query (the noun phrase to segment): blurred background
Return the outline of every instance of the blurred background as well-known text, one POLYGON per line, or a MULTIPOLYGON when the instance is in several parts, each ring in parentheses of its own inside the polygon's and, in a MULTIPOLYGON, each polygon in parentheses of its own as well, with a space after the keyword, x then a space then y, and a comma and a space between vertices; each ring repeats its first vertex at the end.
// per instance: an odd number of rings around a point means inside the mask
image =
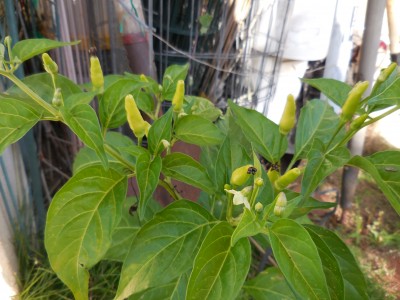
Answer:
MULTIPOLYGON (((173 64, 190 64, 186 85, 188 94, 199 95, 210 100, 222 109, 226 108, 227 100, 231 99, 242 106, 254 108, 278 124, 288 93, 294 94, 300 109, 307 100, 325 96, 300 81, 301 77, 314 78, 321 77, 337 79, 352 84, 359 80, 374 80, 381 69, 387 67, 391 61, 400 62, 400 0, 214 0, 3 0, 0 4, 0 38, 10 35, 14 41, 30 38, 46 38, 68 41, 81 40, 80 45, 53 50, 50 54, 59 65, 60 73, 83 85, 89 81, 89 48, 95 46, 105 74, 120 74, 127 72, 149 75, 160 82, 166 68, 173 64)), ((33 265, 26 257, 41 248, 40 240, 44 224, 46 208, 55 192, 71 175, 72 159, 81 146, 74 135, 60 125, 42 121, 23 140, 7 149, 0 159, 0 292, 9 297, 25 289, 31 275, 20 271, 33 265)), ((362 154, 366 137, 369 151, 376 148, 376 143, 390 147, 400 147, 400 138, 395 124, 399 122, 399 115, 393 115, 387 122, 378 124, 370 133, 363 132, 349 145, 354 154, 362 154), (383 138, 379 142, 370 136, 383 138)), ((358 207, 353 200, 358 176, 355 170, 344 170, 344 174, 337 175, 339 187, 334 188, 335 200, 341 203, 341 208, 358 207)), ((43 71, 40 59, 30 59, 18 73, 21 78, 43 71)), ((394 266, 397 290, 400 294, 400 263, 394 266)), ((7 91, 9 82, 0 81, 0 91, 7 91)), ((372 228, 374 220, 369 220, 363 226, 372 228)), ((378 216, 381 210, 377 208, 372 212, 378 216)), ((396 229, 383 228, 390 233, 396 229)), ((351 228, 356 228, 354 219, 351 228)))

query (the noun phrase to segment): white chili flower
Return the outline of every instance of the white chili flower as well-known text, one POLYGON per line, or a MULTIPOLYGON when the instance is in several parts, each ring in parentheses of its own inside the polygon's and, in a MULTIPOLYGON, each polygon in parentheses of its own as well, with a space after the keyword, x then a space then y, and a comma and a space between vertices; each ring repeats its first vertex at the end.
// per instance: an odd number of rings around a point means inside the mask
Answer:
POLYGON ((240 191, 233 190, 229 190, 225 189, 225 191, 234 195, 233 200, 233 204, 235 205, 239 205, 244 204, 245 207, 250 210, 250 205, 248 201, 248 196, 251 195, 252 190, 252 186, 247 186, 249 187, 246 187, 240 191))

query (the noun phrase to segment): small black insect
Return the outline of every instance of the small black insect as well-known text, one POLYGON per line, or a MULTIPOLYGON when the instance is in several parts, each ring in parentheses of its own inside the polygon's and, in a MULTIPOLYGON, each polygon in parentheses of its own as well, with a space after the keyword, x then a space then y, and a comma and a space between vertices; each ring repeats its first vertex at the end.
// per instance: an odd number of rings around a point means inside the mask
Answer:
POLYGON ((134 215, 134 214, 137 210, 138 207, 137 204, 133 204, 129 209, 129 213, 130 215, 134 215))
POLYGON ((249 167, 247 171, 247 174, 250 174, 255 175, 257 171, 258 170, 254 167, 249 167))

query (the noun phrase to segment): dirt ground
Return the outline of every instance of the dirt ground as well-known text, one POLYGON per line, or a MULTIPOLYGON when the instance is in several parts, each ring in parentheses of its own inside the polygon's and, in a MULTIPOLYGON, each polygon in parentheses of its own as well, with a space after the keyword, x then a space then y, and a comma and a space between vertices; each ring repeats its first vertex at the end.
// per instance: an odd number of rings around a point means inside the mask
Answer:
MULTIPOLYGON (((358 180, 356 192, 352 207, 344 222, 340 222, 341 213, 340 208, 326 221, 326 225, 340 234, 351 248, 366 275, 371 299, 400 299, 400 217, 391 206, 386 198, 373 181, 367 174, 360 173, 358 180)), ((315 196, 324 201, 335 201, 338 194, 342 174, 341 169, 327 178, 315 196)), ((375 152, 395 148, 379 136, 373 127, 368 130, 365 144, 364 155, 369 155, 375 152)), ((320 218, 317 213, 314 218, 320 218)))

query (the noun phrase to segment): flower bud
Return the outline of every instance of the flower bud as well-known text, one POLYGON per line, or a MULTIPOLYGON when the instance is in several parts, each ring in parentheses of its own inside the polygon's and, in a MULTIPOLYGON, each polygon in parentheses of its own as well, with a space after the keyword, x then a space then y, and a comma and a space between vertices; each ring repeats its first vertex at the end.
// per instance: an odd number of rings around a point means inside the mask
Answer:
POLYGON ((260 177, 259 177, 255 179, 255 185, 259 187, 263 186, 264 182, 262 178, 260 177))
POLYGON ((52 101, 52 105, 56 107, 59 107, 63 105, 63 99, 62 95, 61 90, 60 88, 57 88, 54 93, 52 101))
POLYGON ((275 188, 279 191, 283 190, 284 189, 290 184, 296 180, 301 174, 302 173, 300 169, 298 168, 293 168, 277 179, 274 184, 275 188))
POLYGON ((263 209, 263 204, 259 202, 258 201, 255 205, 255 211, 257 212, 261 212, 263 209))
POLYGON ((52 59, 47 53, 43 53, 42 55, 42 59, 44 68, 47 73, 52 74, 54 75, 58 73, 58 66, 54 60, 52 60, 52 59))
POLYGON ((148 81, 147 77, 143 74, 140 75, 140 80, 143 82, 148 82, 148 81))
MULTIPOLYGON (((12 38, 10 36, 6 36, 4 39, 4 43, 5 47, 9 47, 9 49, 12 45, 12 38)), ((10 53, 9 54, 10 56, 10 53)))
POLYGON ((348 94, 348 96, 342 108, 341 116, 341 120, 344 122, 350 121, 358 108, 359 107, 361 98, 364 92, 367 90, 369 84, 368 80, 363 82, 358 82, 348 94))
POLYGON ((286 208, 287 204, 287 200, 286 195, 282 192, 280 192, 277 196, 275 200, 274 213, 277 216, 282 216, 282 215, 286 208))
POLYGON ((244 184, 250 177, 252 175, 248 171, 250 167, 254 167, 251 165, 245 165, 234 170, 231 176, 230 183, 232 185, 240 186, 244 184))
POLYGON ((279 130, 282 135, 286 135, 292 130, 295 125, 296 119, 296 107, 295 100, 293 95, 289 94, 287 98, 287 101, 280 121, 279 126, 279 130))
POLYGON ((164 148, 165 149, 166 149, 170 147, 170 142, 164 139, 162 139, 161 142, 164 148))
POLYGON ((175 93, 173 97, 172 102, 174 112, 180 112, 183 106, 184 95, 185 91, 184 81, 183 80, 179 80, 177 83, 177 85, 175 93))

